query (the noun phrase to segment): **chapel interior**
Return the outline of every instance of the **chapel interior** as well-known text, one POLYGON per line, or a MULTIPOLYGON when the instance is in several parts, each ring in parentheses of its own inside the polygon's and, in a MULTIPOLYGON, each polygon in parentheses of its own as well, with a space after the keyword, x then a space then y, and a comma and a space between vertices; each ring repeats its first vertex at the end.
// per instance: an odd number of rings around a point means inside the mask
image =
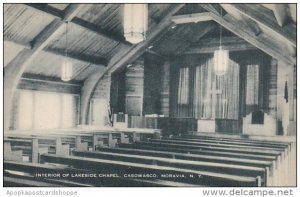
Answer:
POLYGON ((3 4, 4 98, 4 186, 22 186, 79 187, 84 186, 101 187, 106 186, 185 187, 189 186, 206 187, 233 186, 246 187, 296 186, 296 160, 297 78, 296 74, 297 36, 297 4, 184 4, 33 4, 7 4, 3 4), (61 177, 66 172, 75 177, 61 177))

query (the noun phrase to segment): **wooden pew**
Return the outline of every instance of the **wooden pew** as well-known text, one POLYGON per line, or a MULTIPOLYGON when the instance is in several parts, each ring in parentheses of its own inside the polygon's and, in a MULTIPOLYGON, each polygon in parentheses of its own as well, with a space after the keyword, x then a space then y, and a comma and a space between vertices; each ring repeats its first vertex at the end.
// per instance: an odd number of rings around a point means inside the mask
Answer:
POLYGON ((277 161, 279 168, 279 174, 277 180, 276 186, 296 186, 296 166, 295 168, 296 160, 296 138, 292 136, 261 136, 229 135, 216 133, 212 134, 206 133, 197 133, 194 135, 184 135, 180 138, 186 138, 200 141, 207 140, 211 140, 220 142, 238 143, 251 143, 255 145, 262 145, 266 147, 280 147, 285 149, 278 158, 277 161))
POLYGON ((241 151, 241 152, 237 151, 233 152, 228 151, 224 152, 220 150, 213 150, 215 149, 209 147, 203 148, 200 150, 188 147, 183 147, 179 145, 174 144, 170 147, 171 144, 160 144, 155 143, 153 144, 145 142, 136 142, 138 143, 130 144, 131 145, 125 144, 120 144, 119 146, 123 148, 130 148, 148 150, 161 151, 165 151, 179 153, 185 153, 189 155, 191 154, 195 155, 204 156, 224 157, 233 158, 238 159, 236 158, 242 159, 255 160, 260 161, 269 162, 269 165, 270 166, 266 166, 266 171, 269 176, 265 182, 269 185, 273 185, 274 180, 276 177, 274 174, 278 168, 278 164, 275 162, 278 156, 274 155, 267 155, 258 153, 246 152, 241 151))
POLYGON ((150 138, 157 139, 159 139, 161 135, 161 130, 159 129, 140 128, 127 128, 125 129, 116 129, 116 131, 124 134, 130 137, 130 142, 140 141, 144 141, 150 138))
MULTIPOLYGON (((69 149, 70 149, 68 144, 63 144, 61 139, 60 137, 48 136, 41 136, 25 135, 9 134, 5 134, 5 140, 6 144, 5 151, 9 151, 15 148, 20 150, 24 153, 25 151, 27 156, 32 160, 28 159, 28 160, 34 163, 38 163, 40 154, 52 152, 55 154, 64 156, 65 155, 69 155, 70 151, 69 149)), ((11 158, 7 158, 7 160, 11 160, 20 161, 20 159, 14 160, 16 159, 11 158)))
POLYGON ((61 137, 63 143, 70 144, 71 148, 75 147, 76 149, 85 150, 86 148, 86 143, 88 143, 88 149, 96 150, 96 147, 104 147, 102 146, 115 147, 119 143, 131 143, 136 141, 145 140, 149 138, 159 138, 161 130, 157 129, 130 128, 124 128, 120 129, 109 127, 96 127, 86 126, 80 125, 84 128, 64 129, 49 130, 27 131, 5 131, 6 135, 23 136, 42 137, 40 136, 55 137, 61 137))
POLYGON ((256 167, 246 166, 234 164, 226 164, 219 162, 196 161, 176 159, 171 160, 167 158, 148 156, 125 154, 106 152, 95 152, 73 151, 73 155, 82 157, 102 159, 107 159, 117 161, 130 162, 156 165, 160 166, 173 167, 181 169, 185 169, 198 170, 210 172, 220 172, 225 173, 230 175, 247 176, 252 177, 250 176, 256 177, 260 176, 262 180, 262 185, 264 185, 268 175, 269 170, 264 167, 256 167))
POLYGON ((141 144, 135 143, 133 144, 119 144, 120 149, 121 148, 126 148, 141 149, 145 150, 162 151, 172 152, 188 154, 195 154, 220 156, 225 156, 223 157, 229 156, 235 158, 247 158, 265 161, 272 161, 276 159, 276 156, 270 156, 255 154, 250 154, 237 153, 225 152, 214 150, 201 150, 184 148, 173 146, 174 147, 162 146, 154 146, 150 143, 146 144, 141 144))
POLYGON ((70 176, 66 178, 41 178, 36 176, 35 173, 46 174, 66 174, 95 173, 91 171, 84 171, 81 169, 70 169, 63 166, 55 166, 47 164, 38 164, 6 161, 4 163, 4 186, 7 187, 65 187, 79 187, 102 186, 137 186, 168 187, 177 186, 186 187, 197 186, 193 184, 178 183, 172 181, 160 180, 156 179, 152 180, 133 178, 92 178, 94 179, 73 178, 70 176))
POLYGON ((272 160, 257 160, 254 158, 244 158, 236 157, 229 155, 214 155, 214 153, 205 153, 197 152, 197 154, 189 154, 174 152, 160 150, 151 151, 153 150, 138 148, 139 149, 129 148, 103 148, 99 150, 102 153, 116 153, 134 155, 145 156, 149 156, 168 159, 168 161, 173 161, 174 159, 194 161, 211 162, 223 164, 233 165, 237 165, 249 167, 257 167, 265 169, 266 176, 264 180, 266 184, 271 185, 272 181, 271 179, 273 175, 274 171, 276 167, 272 160))
POLYGON ((57 166, 44 164, 32 163, 28 163, 9 161, 4 161, 4 176, 5 174, 4 184, 11 187, 14 186, 23 186, 46 187, 73 187, 92 186, 90 185, 79 182, 75 182, 70 179, 62 178, 62 174, 77 172, 73 169, 69 169, 64 166, 57 166), (41 177, 37 174, 44 175, 49 175, 49 174, 58 176, 60 177, 41 177))
POLYGON ((189 135, 184 135, 182 136, 176 136, 172 137, 175 139, 177 138, 182 139, 186 139, 196 141, 210 141, 234 144, 245 144, 251 146, 262 145, 266 147, 285 147, 289 144, 288 142, 272 141, 260 139, 261 140, 257 139, 256 140, 247 138, 248 137, 243 137, 239 138, 235 137, 231 138, 231 137, 229 134, 228 137, 222 135, 222 137, 212 136, 197 135, 193 136, 189 135))
POLYGON ((185 140, 175 140, 171 138, 169 139, 160 139, 162 140, 149 139, 149 142, 159 143, 176 144, 188 145, 197 146, 204 146, 220 148, 230 148, 235 149, 233 148, 244 150, 248 150, 251 152, 258 152, 270 154, 276 154, 285 151, 285 148, 273 148, 258 146, 255 147, 242 145, 234 144, 235 145, 218 143, 210 142, 197 142, 185 140))
POLYGON ((279 149, 284 150, 282 149, 288 148, 288 144, 276 143, 268 143, 260 142, 254 141, 256 142, 246 140, 236 141, 231 141, 229 138, 228 140, 222 139, 209 139, 197 138, 181 137, 173 136, 175 137, 167 138, 161 138, 163 139, 177 141, 184 141, 201 143, 205 143, 210 144, 210 143, 217 144, 221 144, 225 146, 227 145, 230 146, 243 146, 251 148, 257 148, 257 147, 265 149, 279 149))
POLYGON ((54 155, 44 154, 42 157, 42 161, 50 163, 56 163, 65 164, 90 170, 97 171, 97 173, 134 173, 144 173, 157 174, 162 179, 166 179, 160 175, 164 174, 182 174, 186 177, 193 175, 193 177, 198 177, 193 179, 181 178, 177 178, 178 182, 199 184, 200 185, 207 185, 209 182, 209 186, 261 186, 261 181, 260 177, 254 177, 230 175, 221 173, 208 172, 197 170, 184 169, 178 168, 161 166, 146 164, 140 164, 128 162, 117 161, 100 159, 88 158, 76 157, 72 156, 66 157, 62 157, 54 155))
POLYGON ((182 139, 176 138, 177 139, 169 138, 165 138, 161 140, 149 140, 152 142, 159 142, 171 144, 189 145, 197 147, 198 146, 204 146, 217 147, 221 147, 224 149, 229 147, 234 148, 238 148, 241 150, 245 150, 249 151, 250 150, 256 152, 262 153, 266 153, 277 152, 277 169, 273 170, 274 173, 272 173, 272 178, 270 178, 271 182, 275 182, 276 185, 276 180, 279 175, 275 174, 278 172, 282 174, 280 175, 284 175, 284 173, 286 173, 286 169, 283 169, 282 169, 288 159, 287 150, 286 150, 288 146, 286 143, 284 146, 280 146, 282 145, 280 142, 279 147, 266 147, 263 145, 256 144, 256 146, 249 146, 249 144, 241 144, 243 145, 235 144, 226 144, 214 142, 198 141, 182 139), (283 173, 281 172, 282 170, 285 172, 283 173))
MULTIPOLYGON (((268 142, 264 144, 268 145, 272 144, 274 147, 267 147, 257 140, 253 143, 256 145, 254 148, 252 145, 245 143, 248 139, 238 139, 243 143, 240 145, 237 143, 232 144, 226 143, 228 144, 222 144, 217 138, 215 143, 212 139, 211 141, 191 140, 185 138, 181 139, 177 137, 176 139, 170 138, 164 138, 160 140, 152 139, 149 140, 153 146, 173 147, 177 147, 189 149, 199 149, 203 150, 214 149, 222 149, 222 151, 236 153, 234 152, 244 153, 242 154, 249 153, 258 153, 262 155, 276 156, 276 159, 273 160, 275 168, 272 168, 271 177, 269 183, 270 185, 279 186, 287 186, 289 183, 287 174, 291 175, 290 174, 289 169, 290 163, 289 165, 290 157, 291 153, 289 144, 285 142, 268 142), (283 177, 284 181, 277 181, 281 178, 279 177, 283 177), (254 143, 260 143, 262 144, 256 144, 254 143), (275 146, 277 143, 278 147, 275 146)), ((146 143, 147 142, 139 142, 139 146, 146 143)), ((249 142, 247 143, 252 143, 253 139, 249 142)))
POLYGON ((19 161, 23 161, 23 151, 21 150, 12 150, 12 148, 10 142, 8 142, 4 140, 4 160, 19 161))
POLYGON ((39 148, 38 139, 24 138, 17 139, 15 138, 11 138, 5 137, 4 140, 4 160, 17 161, 30 161, 36 163, 37 163, 39 159, 39 155, 44 153, 48 153, 48 148, 44 148, 40 147, 39 148), (24 159, 27 158, 29 159, 24 159))
POLYGON ((162 151, 154 150, 143 149, 127 148, 104 148, 104 147, 98 150, 101 152, 107 152, 116 153, 127 154, 136 155, 151 156, 165 158, 174 159, 178 159, 196 161, 217 162, 219 162, 227 164, 234 164, 246 166, 257 167, 272 167, 272 161, 266 160, 257 160, 254 158, 250 158, 230 157, 227 155, 224 156, 220 155, 216 155, 208 153, 203 153, 199 152, 196 154, 189 154, 177 152, 166 151, 160 150, 162 151))
MULTIPOLYGON (((141 145, 145 144, 146 145, 158 146, 169 147, 177 147, 190 149, 201 150, 213 150, 225 152, 236 153, 246 154, 248 153, 253 154, 257 154, 257 150, 255 150, 248 148, 243 148, 245 149, 240 148, 228 147, 216 146, 210 145, 212 146, 198 145, 192 145, 188 143, 178 143, 171 141, 158 141, 156 142, 136 142, 136 144, 141 145)), ((261 150, 263 151, 259 151, 259 155, 274 156, 278 156, 280 155, 280 151, 272 150, 261 150)))

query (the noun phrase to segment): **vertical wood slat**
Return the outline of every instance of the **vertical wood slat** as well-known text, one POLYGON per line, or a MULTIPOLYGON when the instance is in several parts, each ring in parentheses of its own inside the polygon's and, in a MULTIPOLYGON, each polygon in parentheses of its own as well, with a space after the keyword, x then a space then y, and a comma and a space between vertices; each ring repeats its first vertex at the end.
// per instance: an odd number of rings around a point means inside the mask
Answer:
POLYGON ((170 97, 170 62, 167 60, 163 65, 161 75, 161 84, 160 101, 161 105, 160 109, 160 113, 164 115, 165 117, 169 117, 169 111, 170 101, 169 103, 170 97))
POLYGON ((277 61, 274 59, 271 60, 271 65, 269 70, 270 74, 269 79, 269 103, 268 109, 269 113, 273 118, 277 118, 277 61))

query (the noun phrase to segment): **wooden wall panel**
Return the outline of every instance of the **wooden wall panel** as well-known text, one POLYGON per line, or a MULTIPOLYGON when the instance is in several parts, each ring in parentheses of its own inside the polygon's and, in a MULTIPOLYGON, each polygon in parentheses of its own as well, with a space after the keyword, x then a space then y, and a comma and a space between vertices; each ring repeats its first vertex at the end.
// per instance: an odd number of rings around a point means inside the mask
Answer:
POLYGON ((103 76, 103 77, 98 83, 94 91, 92 98, 103 98, 108 100, 109 102, 110 98, 110 92, 111 80, 111 76, 107 74, 103 76))
POLYGON ((162 64, 158 57, 155 56, 150 54, 145 54, 144 56, 145 60, 144 71, 144 94, 143 103, 143 114, 160 114, 160 105, 161 79, 161 64, 162 64))
POLYGON ((242 120, 238 120, 220 119, 216 119, 216 132, 220 133, 229 134, 241 134, 242 132, 242 120))
POLYGON ((144 61, 142 60, 138 60, 129 67, 126 68, 125 75, 125 113, 129 115, 142 115, 143 109, 143 104, 144 84, 144 61))
POLYGON ((169 60, 168 60, 164 62, 164 63, 161 70, 161 84, 160 101, 160 113, 166 117, 169 117, 170 95, 170 64, 169 60))
POLYGON ((112 74, 111 79, 111 88, 110 93, 111 103, 110 103, 113 114, 114 113, 122 112, 125 113, 125 72, 123 71, 119 72, 116 72, 112 74))
POLYGON ((186 134, 189 132, 198 130, 197 129, 197 119, 191 118, 179 118, 159 117, 141 117, 133 116, 129 118, 129 127, 132 128, 148 128, 161 129, 162 135, 163 136, 175 135, 186 134))

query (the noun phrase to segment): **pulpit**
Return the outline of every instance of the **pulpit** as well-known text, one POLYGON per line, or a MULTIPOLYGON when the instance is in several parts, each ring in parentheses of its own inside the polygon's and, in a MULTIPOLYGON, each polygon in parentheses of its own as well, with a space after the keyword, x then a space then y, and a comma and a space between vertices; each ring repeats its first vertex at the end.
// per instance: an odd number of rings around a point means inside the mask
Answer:
POLYGON ((128 114, 118 113, 120 114, 114 114, 114 118, 113 127, 118 128, 128 128, 128 114))
POLYGON ((276 119, 266 113, 260 112, 253 112, 249 114, 244 118, 243 119, 243 134, 250 135, 254 135, 271 136, 275 136, 276 134, 276 119))

